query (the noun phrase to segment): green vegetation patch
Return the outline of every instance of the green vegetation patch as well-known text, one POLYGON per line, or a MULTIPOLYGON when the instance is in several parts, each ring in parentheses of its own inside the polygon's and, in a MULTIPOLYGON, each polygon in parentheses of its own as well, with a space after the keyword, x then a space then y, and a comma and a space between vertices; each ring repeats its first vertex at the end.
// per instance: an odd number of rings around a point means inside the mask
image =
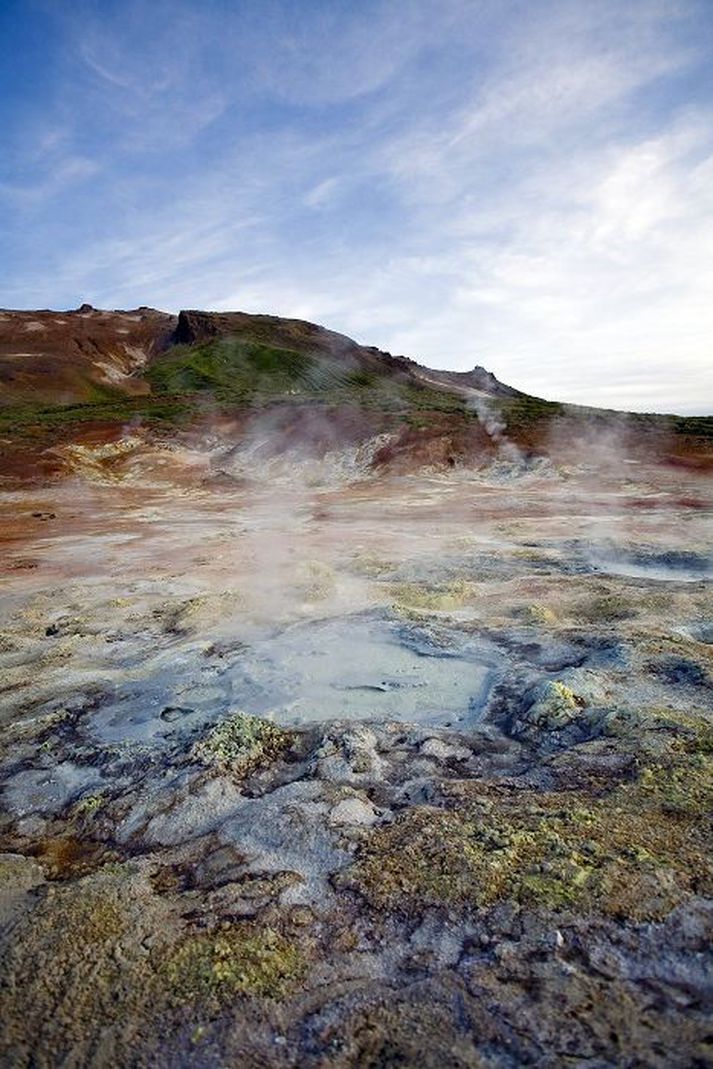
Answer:
POLYGON ((478 420, 477 413, 470 409, 465 399, 457 394, 444 389, 434 388, 418 382, 403 383, 401 390, 401 395, 408 408, 416 414, 412 416, 409 422, 417 429, 425 429, 431 426, 430 420, 419 417, 418 412, 437 412, 463 414, 473 420, 478 420))
POLYGON ((522 394, 513 398, 503 399, 498 402, 500 410, 508 431, 518 430, 549 421, 564 414, 565 410, 564 405, 558 402, 553 402, 527 395, 522 394))
POLYGON ((137 928, 117 885, 104 878, 72 881, 38 900, 37 908, 21 916, 2 964, 3 980, 3 1034, 0 1040, 0 1060, 2 1064, 49 1065, 47 1051, 52 1051, 51 1064, 85 1063, 83 1046, 90 1023, 100 1021, 107 1028, 138 1008, 137 1003, 146 1001, 146 980, 136 955, 131 951, 129 934, 137 928), (26 1046, 28 1053, 21 1061, 16 1060, 18 1050, 26 1046))
POLYGON ((600 734, 619 739, 623 748, 635 754, 642 767, 655 767, 663 760, 672 773, 678 769, 685 769, 688 758, 713 755, 713 725, 708 717, 693 710, 684 712, 669 708, 626 709, 618 708, 607 712, 598 726, 600 734))
POLYGON ((452 611, 462 607, 474 599, 476 591, 475 585, 465 580, 457 580, 447 584, 434 586, 418 583, 398 583, 389 587, 389 593, 397 610, 401 608, 431 611, 452 611))
POLYGON ((573 791, 560 793, 511 790, 467 781, 450 786, 453 808, 414 807, 389 826, 376 829, 363 846, 357 862, 346 874, 345 883, 365 896, 374 907, 418 912, 433 904, 486 907, 504 899, 554 909, 565 908, 635 921, 660 919, 692 893, 710 893, 713 888, 710 827, 703 818, 710 809, 713 761, 696 759, 699 767, 649 770, 635 784, 619 787, 604 799, 573 791))
POLYGON ((704 417, 673 417, 672 422, 674 431, 678 434, 688 436, 702 438, 713 441, 713 416, 706 416, 704 417))
POLYGON ((550 626, 556 623, 557 617, 554 611, 549 607, 540 603, 530 603, 520 607, 517 611, 517 614, 524 623, 533 626, 550 626))
POLYGON ((195 347, 177 346, 164 353, 146 370, 146 376, 156 394, 180 394, 210 391, 219 399, 244 401, 261 394, 279 394, 307 385, 309 373, 316 366, 313 358, 301 352, 233 338, 224 338, 195 347))
POLYGON ((593 597, 580 606, 578 614, 580 618, 594 624, 600 623, 605 624, 634 618, 637 614, 637 610, 631 597, 623 594, 603 593, 593 597))
POLYGON ((444 411, 466 411, 462 399, 445 390, 433 389, 394 375, 388 366, 359 366, 342 357, 306 352, 244 337, 223 337, 195 346, 175 346, 162 355, 147 369, 146 376, 156 395, 182 395, 208 392, 222 403, 258 404, 279 399, 317 399, 331 403, 353 403, 395 412, 416 409, 444 411))
POLYGON ((713 812, 713 758, 707 753, 697 752, 690 755, 672 765, 665 762, 645 768, 635 786, 622 786, 619 791, 626 801, 636 801, 649 810, 654 809, 667 815, 687 820, 708 823, 713 812))
POLYGON ((280 999, 290 992, 306 971, 306 956, 298 946, 271 928, 241 923, 223 926, 219 931, 203 932, 189 937, 170 953, 160 969, 160 974, 167 986, 169 995, 177 1003, 204 1000, 228 1001, 237 994, 266 999, 280 999))
POLYGON ((176 424, 184 421, 189 413, 189 406, 180 398, 162 398, 143 396, 132 398, 123 398, 98 402, 63 405, 35 405, 26 404, 0 408, 0 435, 10 434, 26 437, 37 437, 79 424, 91 422, 104 423, 129 423, 134 422, 151 425, 176 424))
POLYGON ((292 743, 292 735, 271 722, 260 717, 238 712, 219 723, 202 739, 195 745, 193 755, 204 764, 215 766, 244 775, 281 757, 292 743))

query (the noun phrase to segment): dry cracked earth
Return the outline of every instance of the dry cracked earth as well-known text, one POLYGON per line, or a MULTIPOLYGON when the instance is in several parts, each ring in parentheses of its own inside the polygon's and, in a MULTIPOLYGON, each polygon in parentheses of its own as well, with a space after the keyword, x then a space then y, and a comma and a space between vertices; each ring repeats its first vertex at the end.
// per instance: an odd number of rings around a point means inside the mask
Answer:
POLYGON ((396 431, 368 418, 361 438, 311 435, 321 446, 264 448, 274 429, 235 436, 230 423, 158 434, 139 421, 28 444, 9 433, 0 494, 0 781, 2 792, 0 879, 0 1059, 11 1067, 81 1066, 510 1069, 517 1067, 701 1067, 713 1065, 713 861, 710 848, 713 798, 713 481, 708 464, 671 464, 601 432, 566 450, 524 451, 501 426, 486 428, 492 445, 465 458, 415 451, 413 464, 374 462, 396 431))

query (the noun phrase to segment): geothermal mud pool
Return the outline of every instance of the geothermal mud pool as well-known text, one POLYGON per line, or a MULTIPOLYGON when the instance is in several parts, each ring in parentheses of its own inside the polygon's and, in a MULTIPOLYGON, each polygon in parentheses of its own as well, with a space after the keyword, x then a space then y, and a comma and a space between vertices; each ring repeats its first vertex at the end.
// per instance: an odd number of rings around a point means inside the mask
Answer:
POLYGON ((684 1066, 713 1064, 710 1018, 713 990, 710 814, 713 803, 713 501, 706 477, 657 468, 510 471, 499 468, 309 485, 291 476, 216 486, 188 480, 177 489, 151 480, 79 481, 5 493, 0 501, 4 570, 0 647, 2 827, 3 1057, 7 1065, 286 1066, 684 1066))
POLYGON ((494 678, 495 653, 474 642, 453 638, 448 646, 436 645, 426 632, 372 614, 294 624, 280 632, 245 643, 233 642, 214 653, 172 654, 168 665, 137 681, 116 686, 111 702, 87 716, 88 733, 101 742, 145 741, 189 727, 194 729, 235 709, 266 717, 282 725, 299 725, 338 719, 398 720, 447 726, 472 724, 486 700, 494 678))

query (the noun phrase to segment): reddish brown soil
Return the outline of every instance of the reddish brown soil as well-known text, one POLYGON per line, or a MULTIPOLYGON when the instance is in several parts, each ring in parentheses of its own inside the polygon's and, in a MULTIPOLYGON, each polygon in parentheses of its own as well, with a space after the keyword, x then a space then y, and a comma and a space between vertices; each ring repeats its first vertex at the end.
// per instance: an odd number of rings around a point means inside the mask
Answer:
POLYGON ((127 311, 105 312, 84 306, 79 310, 67 312, 41 311, 0 311, 0 404, 34 403, 63 404, 92 401, 108 389, 129 396, 149 393, 149 386, 135 372, 143 366, 153 353, 162 347, 175 329, 176 317, 148 308, 127 311))

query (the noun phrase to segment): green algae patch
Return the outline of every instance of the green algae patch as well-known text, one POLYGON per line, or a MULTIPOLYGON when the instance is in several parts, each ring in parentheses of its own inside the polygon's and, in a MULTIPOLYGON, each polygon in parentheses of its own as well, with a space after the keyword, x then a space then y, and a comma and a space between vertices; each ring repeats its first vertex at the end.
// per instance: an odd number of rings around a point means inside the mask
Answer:
POLYGON ((553 793, 515 790, 463 781, 446 788, 452 808, 413 807, 391 825, 375 830, 363 845, 356 863, 343 877, 343 884, 361 893, 373 906, 417 913, 430 904, 482 908, 507 899, 525 905, 601 914, 634 921, 661 919, 692 893, 708 893, 713 886, 709 831, 699 818, 707 805, 702 784, 694 790, 695 800, 687 810, 671 808, 670 792, 683 788, 683 779, 667 780, 657 793, 645 777, 628 791, 622 787, 603 799, 578 792, 553 793))
POLYGON ((272 928, 243 924, 227 925, 216 932, 206 932, 189 937, 173 951, 160 969, 160 973, 166 984, 170 999, 178 1003, 205 1000, 225 1001, 238 994, 263 999, 281 999, 291 991, 306 971, 306 959, 299 947, 272 928))
POLYGON ((271 722, 260 717, 242 713, 235 713, 215 726, 208 734, 195 745, 193 755, 205 765, 215 766, 244 775, 281 757, 292 743, 292 735, 271 722))

